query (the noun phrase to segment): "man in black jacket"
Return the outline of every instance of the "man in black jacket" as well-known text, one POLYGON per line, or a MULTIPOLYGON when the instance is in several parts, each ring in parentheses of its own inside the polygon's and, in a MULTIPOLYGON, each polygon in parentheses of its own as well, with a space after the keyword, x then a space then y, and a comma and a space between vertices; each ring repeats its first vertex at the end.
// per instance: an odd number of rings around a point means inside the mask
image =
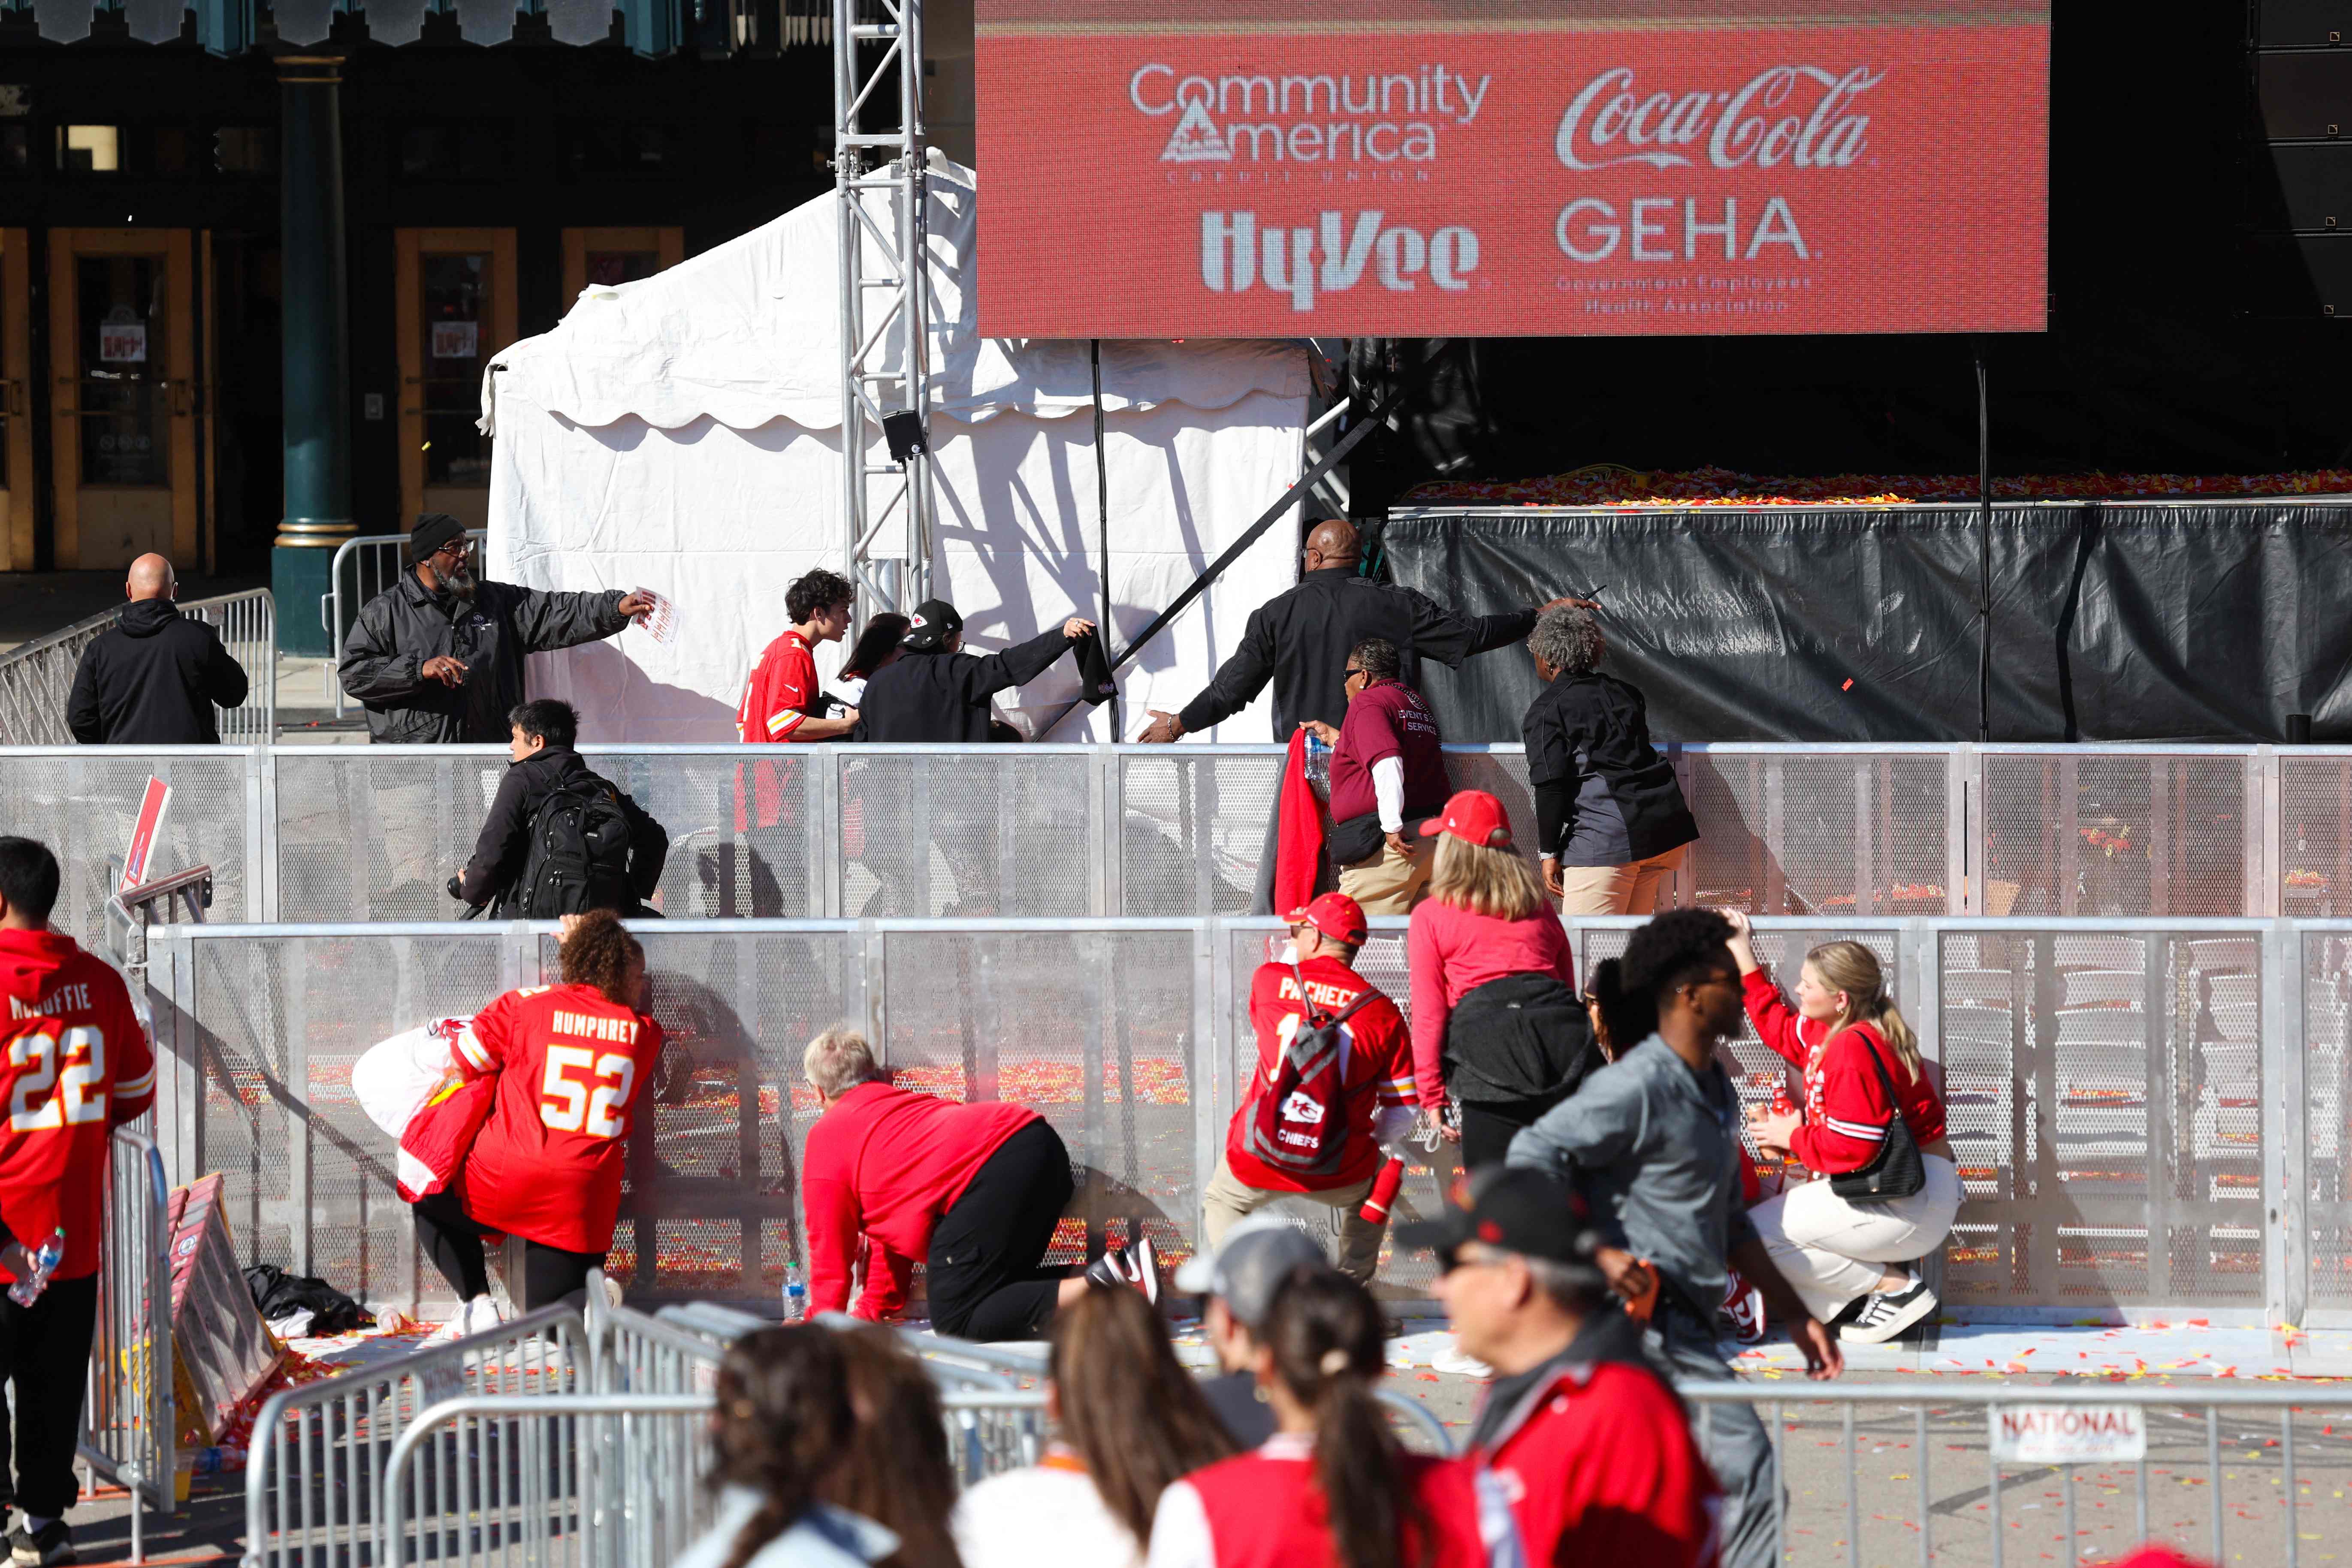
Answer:
POLYGON ((962 620, 953 606, 940 599, 924 601, 910 619, 899 658, 870 676, 860 702, 860 721, 853 737, 860 741, 938 744, 988 742, 992 694, 1026 684, 1046 671, 1070 644, 1094 630, 1093 622, 1075 617, 1036 637, 993 655, 977 656, 961 653, 962 620))
POLYGON ((485 743, 507 738, 506 715, 524 698, 524 656, 613 636, 653 604, 635 591, 554 592, 483 580, 474 571, 463 524, 445 513, 421 516, 411 534, 412 568, 362 607, 342 648, 337 674, 346 694, 362 702, 375 743, 485 743))
POLYGON ((1152 722, 1139 737, 1145 743, 1165 743, 1213 726, 1245 707, 1272 679, 1274 689, 1274 740, 1286 743, 1298 725, 1310 719, 1339 727, 1348 707, 1342 676, 1349 650, 1370 638, 1384 638, 1400 651, 1404 683, 1418 689, 1418 660, 1430 657, 1457 669, 1465 658, 1524 641, 1534 627, 1538 609, 1479 617, 1463 615, 1407 587, 1378 583, 1359 575, 1360 546, 1355 528, 1342 518, 1319 521, 1307 538, 1300 583, 1251 612, 1239 648, 1223 664, 1205 689, 1175 716, 1151 709, 1152 722))
POLYGON ((570 705, 552 698, 518 705, 509 715, 510 767, 499 783, 469 862, 449 886, 450 894, 475 907, 496 901, 495 915, 531 916, 524 904, 529 890, 520 885, 530 864, 532 827, 548 798, 560 789, 583 785, 608 792, 629 825, 627 893, 615 913, 633 917, 646 912, 643 902, 657 889, 668 843, 666 831, 628 795, 589 769, 576 750, 577 716, 570 705))
POLYGON ((218 744, 219 737, 214 708, 239 706, 248 692, 247 674, 222 644, 215 627, 180 613, 175 604, 176 574, 164 556, 150 553, 132 561, 126 582, 127 604, 115 627, 94 639, 82 654, 69 695, 67 716, 71 732, 81 744, 218 744))

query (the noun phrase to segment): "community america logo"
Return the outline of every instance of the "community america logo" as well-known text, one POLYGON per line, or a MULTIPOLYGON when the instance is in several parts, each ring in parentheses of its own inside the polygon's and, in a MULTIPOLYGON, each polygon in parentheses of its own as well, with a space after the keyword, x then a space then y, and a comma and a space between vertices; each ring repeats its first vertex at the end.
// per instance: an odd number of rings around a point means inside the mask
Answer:
POLYGON ((1189 102, 1160 155, 1161 161, 1173 162, 1231 162, 1232 151, 1201 99, 1189 102))

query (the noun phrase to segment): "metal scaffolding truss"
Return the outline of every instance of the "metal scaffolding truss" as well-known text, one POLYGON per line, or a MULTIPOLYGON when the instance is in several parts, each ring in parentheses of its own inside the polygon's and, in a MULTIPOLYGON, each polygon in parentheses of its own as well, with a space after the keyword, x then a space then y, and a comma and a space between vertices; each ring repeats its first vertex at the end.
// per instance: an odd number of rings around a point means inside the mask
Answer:
POLYGON ((928 361, 932 303, 926 267, 926 160, 921 113, 922 47, 921 0, 834 0, 835 185, 840 202, 840 285, 845 574, 857 588, 859 620, 878 610, 908 610, 929 595, 933 494, 929 455, 920 451, 902 465, 887 460, 884 421, 908 414, 928 434, 928 361))

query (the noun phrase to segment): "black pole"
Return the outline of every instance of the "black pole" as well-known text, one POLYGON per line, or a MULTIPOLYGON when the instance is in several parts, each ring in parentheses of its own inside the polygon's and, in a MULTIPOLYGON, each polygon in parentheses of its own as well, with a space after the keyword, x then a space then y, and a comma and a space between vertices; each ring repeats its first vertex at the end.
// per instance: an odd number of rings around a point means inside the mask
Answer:
MULTIPOLYGON (((1112 605, 1108 521, 1108 476, 1100 347, 1100 339, 1091 340, 1091 360, 1095 456, 1097 482, 1098 534, 1100 602, 1098 639, 1106 652, 1113 646, 1112 605)), ((1124 738, 1120 700, 1116 688, 1114 674, 1114 687, 1109 701, 1112 740, 1124 738)))
POLYGON ((1991 540, 1992 529, 1988 379, 1983 340, 1979 338, 1975 344, 1978 442, 1978 501, 1979 533, 1979 743, 1990 742, 1992 641, 1991 540))

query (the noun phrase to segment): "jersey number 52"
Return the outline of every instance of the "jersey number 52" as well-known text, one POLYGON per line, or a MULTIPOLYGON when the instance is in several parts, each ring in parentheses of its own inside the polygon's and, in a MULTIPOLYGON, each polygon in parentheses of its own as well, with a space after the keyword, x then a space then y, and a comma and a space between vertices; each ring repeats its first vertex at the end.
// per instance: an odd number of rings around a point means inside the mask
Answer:
POLYGON ((599 1056, 585 1049, 551 1044, 545 1048, 541 1108, 541 1122, 550 1128, 604 1138, 619 1138, 626 1133, 625 1109, 633 1085, 635 1063, 629 1054, 615 1052, 599 1056), (572 1074, 584 1071, 592 1082, 583 1082, 572 1074))
POLYGON ((46 1032, 19 1035, 7 1043, 7 1061, 14 1073, 7 1105, 11 1131, 32 1132, 105 1121, 107 1113, 105 1042, 101 1030, 83 1024, 67 1029, 62 1037, 46 1032))

